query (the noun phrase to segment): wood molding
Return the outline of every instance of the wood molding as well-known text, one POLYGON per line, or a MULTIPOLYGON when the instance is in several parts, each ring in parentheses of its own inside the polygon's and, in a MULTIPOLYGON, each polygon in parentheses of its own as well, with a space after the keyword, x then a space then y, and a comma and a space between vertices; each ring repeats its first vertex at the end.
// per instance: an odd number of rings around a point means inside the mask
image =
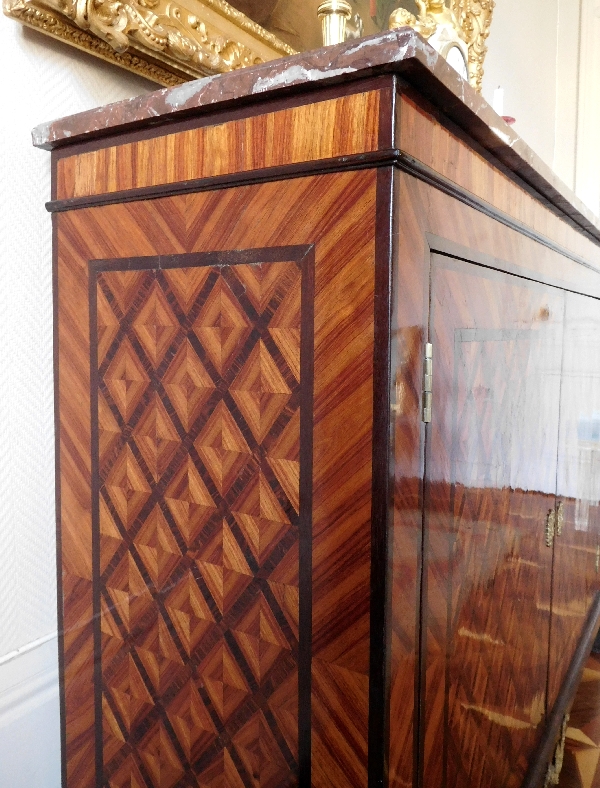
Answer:
MULTIPOLYGON (((47 201, 46 208, 49 212, 56 213, 104 205, 161 198, 178 194, 192 193, 279 180, 291 179, 311 175, 389 166, 393 166, 417 178, 539 243, 593 270, 598 270, 587 261, 528 226, 498 209, 411 156, 396 149, 389 149, 322 160, 272 167, 227 175, 196 179, 175 183, 67 199, 47 201)), ((589 232, 564 214, 561 218, 587 237, 592 236, 589 232)))

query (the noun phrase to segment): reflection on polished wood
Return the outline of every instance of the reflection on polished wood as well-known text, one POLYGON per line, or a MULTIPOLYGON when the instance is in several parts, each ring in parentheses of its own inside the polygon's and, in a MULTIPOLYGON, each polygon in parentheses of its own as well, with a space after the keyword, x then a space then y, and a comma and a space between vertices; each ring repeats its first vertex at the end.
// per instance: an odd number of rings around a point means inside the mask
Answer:
MULTIPOLYGON (((568 702, 569 677, 594 634, 600 571, 600 350, 600 248, 451 125, 411 87, 366 70, 351 86, 297 88, 298 93, 183 119, 56 149, 54 157, 58 412, 60 596, 65 788, 470 788, 521 788, 546 738, 554 746, 568 702), (431 421, 423 421, 423 391, 432 389, 431 421), (424 374, 427 343, 433 346, 432 376, 424 374)), ((597 755, 577 755, 577 768, 597 755)), ((549 753, 537 761, 547 772, 549 753)))
POLYGON ((552 551, 545 546, 544 527, 548 511, 554 507, 564 303, 561 292, 434 254, 432 261, 430 338, 436 350, 434 413, 427 449, 425 566, 427 595, 423 613, 427 628, 425 651, 425 783, 459 786, 520 786, 545 711, 552 568, 552 551))
POLYGON ((600 784, 600 655, 592 654, 588 660, 570 712, 569 724, 566 733, 566 743, 562 769, 560 775, 559 788, 599 788, 600 784))

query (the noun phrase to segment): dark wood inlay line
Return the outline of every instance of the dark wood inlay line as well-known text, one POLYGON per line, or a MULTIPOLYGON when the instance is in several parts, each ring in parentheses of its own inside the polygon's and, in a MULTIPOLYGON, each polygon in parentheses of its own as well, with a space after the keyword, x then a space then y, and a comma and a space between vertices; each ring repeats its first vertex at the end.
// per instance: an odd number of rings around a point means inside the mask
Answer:
POLYGON ((542 784, 545 777, 547 768, 551 760, 564 716, 567 712, 574 697, 582 675, 585 663, 589 656, 600 625, 600 592, 597 592, 588 614, 579 643, 571 661, 568 671, 555 703, 549 716, 545 728, 522 785, 522 788, 539 788, 542 784))
POLYGON ((375 255, 375 290, 373 388, 372 490, 371 533, 369 717, 368 766, 369 787, 385 785, 387 773, 388 727, 385 709, 388 696, 390 648, 386 649, 388 641, 386 607, 389 580, 388 521, 392 507, 390 479, 394 477, 390 472, 390 389, 392 289, 391 281, 392 267, 392 217, 394 169, 389 168, 378 171, 376 205, 375 255))
POLYGON ((306 162, 302 162, 222 175, 120 191, 46 202, 46 209, 52 213, 106 205, 149 200, 189 193, 223 189, 243 185, 250 185, 283 180, 318 174, 326 174, 350 170, 358 170, 390 165, 395 162, 398 151, 394 149, 388 149, 306 162))
MULTIPOLYGON (((54 213, 113 204, 156 199, 187 193, 194 193, 296 178, 319 174, 394 166, 497 221, 558 253, 596 272, 598 268, 576 254, 483 200, 408 154, 396 149, 388 149, 380 151, 339 157, 311 162, 305 162, 182 182, 109 193, 65 200, 54 200, 46 203, 46 208, 49 212, 54 213)), ((560 216, 563 220, 597 244, 597 239, 581 226, 567 216, 560 216)))

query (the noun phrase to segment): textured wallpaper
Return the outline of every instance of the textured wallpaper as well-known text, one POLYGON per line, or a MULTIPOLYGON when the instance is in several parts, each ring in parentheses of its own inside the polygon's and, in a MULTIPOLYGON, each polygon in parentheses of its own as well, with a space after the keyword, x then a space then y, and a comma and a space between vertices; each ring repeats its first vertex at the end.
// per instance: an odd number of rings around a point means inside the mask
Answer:
POLYGON ((97 60, 0 16, 0 55, 4 104, 0 119, 0 186, 1 192, 0 229, 0 657, 56 629, 56 561, 55 557, 51 257, 51 220, 43 205, 50 196, 50 155, 31 146, 30 129, 38 123, 146 92, 156 87, 142 79, 97 60))

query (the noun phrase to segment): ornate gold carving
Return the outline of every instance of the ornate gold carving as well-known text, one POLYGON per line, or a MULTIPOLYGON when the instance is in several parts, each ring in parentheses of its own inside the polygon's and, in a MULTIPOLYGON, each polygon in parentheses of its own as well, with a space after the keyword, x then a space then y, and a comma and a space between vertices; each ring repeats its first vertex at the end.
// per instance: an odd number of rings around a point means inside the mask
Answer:
POLYGON ((570 715, 565 713, 562 724, 560 737, 555 750, 552 762, 549 764, 544 783, 544 788, 550 788, 550 786, 558 785, 564 758, 566 736, 570 715))
POLYGON ((494 0, 415 0, 419 11, 418 18, 404 8, 397 8, 390 16, 389 25, 391 29, 410 25, 425 38, 439 51, 445 56, 450 46, 458 46, 465 54, 468 66, 469 82, 477 91, 481 91, 483 71, 483 63, 487 49, 485 42, 489 34, 494 5, 494 0))
POLYGON ((3 8, 6 15, 163 85, 172 86, 194 78, 229 71, 276 58, 284 54, 295 54, 293 49, 222 0, 124 0, 3 0, 3 8))

